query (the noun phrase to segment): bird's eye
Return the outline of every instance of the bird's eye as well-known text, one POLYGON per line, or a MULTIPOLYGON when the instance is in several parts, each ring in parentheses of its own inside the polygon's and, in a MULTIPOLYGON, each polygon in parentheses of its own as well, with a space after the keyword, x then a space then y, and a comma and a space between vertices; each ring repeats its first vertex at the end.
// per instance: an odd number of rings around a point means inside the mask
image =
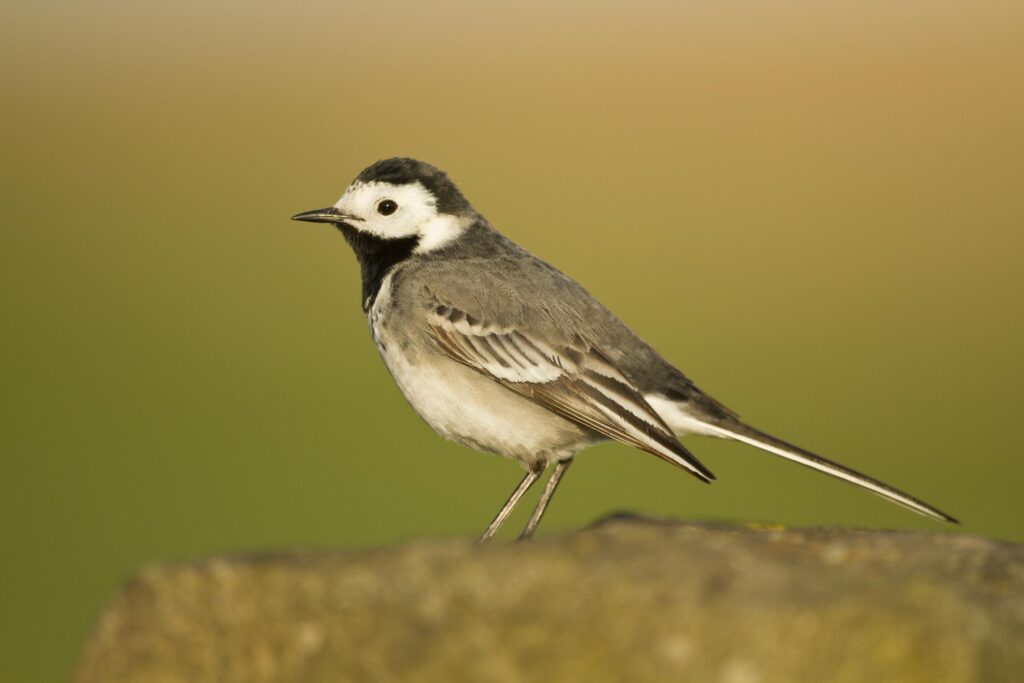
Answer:
POLYGON ((388 199, 380 201, 377 206, 377 210, 379 214, 386 216, 393 214, 398 209, 398 205, 395 201, 388 199))

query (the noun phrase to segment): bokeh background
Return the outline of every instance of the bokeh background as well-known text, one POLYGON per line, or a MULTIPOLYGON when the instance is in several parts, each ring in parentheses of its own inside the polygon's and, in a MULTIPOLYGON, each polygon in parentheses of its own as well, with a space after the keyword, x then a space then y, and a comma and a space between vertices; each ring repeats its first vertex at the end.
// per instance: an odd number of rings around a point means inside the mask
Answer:
MULTIPOLYGON (((66 676, 100 609, 120 583, 147 563, 239 551, 300 546, 361 547, 431 536, 471 537, 481 531, 520 475, 517 465, 441 441, 409 410, 377 357, 360 311, 357 265, 339 235, 327 227, 288 222, 292 213, 332 203, 359 169, 381 157, 410 154, 442 166, 495 226, 579 280, 706 389, 757 425, 907 489, 962 518, 968 533, 1024 541, 1024 461, 1019 444, 1024 330, 1024 3, 1010 1, 706 2, 139 2, 93 0, 6 2, 0 7, 0 237, 0 421, 0 539, 0 681, 58 680, 66 676)), ((739 445, 697 439, 689 445, 720 477, 708 488, 641 452, 607 444, 581 455, 540 532, 560 533, 622 508, 669 516, 947 531, 878 498, 739 445)))

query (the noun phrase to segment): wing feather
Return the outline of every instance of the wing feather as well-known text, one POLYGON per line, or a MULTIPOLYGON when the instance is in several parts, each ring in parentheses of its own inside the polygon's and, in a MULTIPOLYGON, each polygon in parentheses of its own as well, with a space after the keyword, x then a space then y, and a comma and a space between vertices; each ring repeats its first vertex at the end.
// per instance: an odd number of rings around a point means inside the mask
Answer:
POLYGON ((429 316, 428 323, 438 348, 451 358, 489 377, 511 390, 567 419, 608 437, 643 450, 684 469, 703 481, 714 480, 713 474, 679 443, 663 420, 646 401, 641 393, 598 348, 577 335, 568 343, 553 342, 514 328, 496 326, 451 306, 437 305, 429 316))

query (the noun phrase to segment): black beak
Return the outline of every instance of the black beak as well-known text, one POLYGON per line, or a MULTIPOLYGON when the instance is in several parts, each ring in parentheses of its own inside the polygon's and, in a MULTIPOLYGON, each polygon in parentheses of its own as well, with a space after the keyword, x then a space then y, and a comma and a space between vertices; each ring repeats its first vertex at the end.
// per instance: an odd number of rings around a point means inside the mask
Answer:
POLYGON ((353 217, 341 212, 333 206, 304 212, 292 216, 290 220, 321 223, 339 223, 354 219, 353 217))

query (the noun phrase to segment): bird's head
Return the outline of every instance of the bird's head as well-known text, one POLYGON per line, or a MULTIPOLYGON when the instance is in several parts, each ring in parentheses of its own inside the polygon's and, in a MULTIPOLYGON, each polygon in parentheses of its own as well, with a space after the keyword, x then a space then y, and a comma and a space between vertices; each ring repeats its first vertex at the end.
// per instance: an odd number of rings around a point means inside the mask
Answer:
POLYGON ((333 206, 296 214, 292 220, 331 223, 339 227, 352 244, 401 242, 412 246, 412 251, 422 253, 442 247, 454 240, 473 223, 476 215, 472 207, 444 172, 425 162, 407 158, 392 158, 376 162, 361 172, 333 206))

